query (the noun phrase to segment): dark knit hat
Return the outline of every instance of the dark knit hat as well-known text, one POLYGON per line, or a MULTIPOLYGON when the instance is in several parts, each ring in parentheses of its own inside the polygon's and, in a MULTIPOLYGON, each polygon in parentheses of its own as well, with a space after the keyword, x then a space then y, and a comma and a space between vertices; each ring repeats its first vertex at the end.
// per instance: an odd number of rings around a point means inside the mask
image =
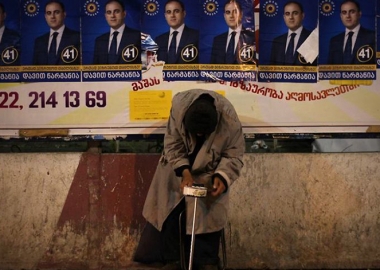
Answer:
POLYGON ((208 134, 212 133, 215 129, 217 124, 217 112, 211 96, 207 95, 208 98, 201 97, 193 102, 185 114, 184 121, 185 128, 191 133, 194 134, 200 133, 203 134, 208 134))

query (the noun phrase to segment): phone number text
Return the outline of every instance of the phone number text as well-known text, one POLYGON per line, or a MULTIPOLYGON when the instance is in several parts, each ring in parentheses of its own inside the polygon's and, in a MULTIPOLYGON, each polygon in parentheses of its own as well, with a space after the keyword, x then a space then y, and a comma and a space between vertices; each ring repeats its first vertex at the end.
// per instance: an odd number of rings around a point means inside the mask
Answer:
POLYGON ((84 93, 76 91, 66 91, 62 93, 54 91, 49 93, 42 91, 40 92, 36 91, 32 91, 28 93, 28 101, 26 105, 21 103, 19 93, 14 91, 6 92, 0 91, 0 109, 17 109, 22 110, 25 106, 30 109, 45 108, 55 108, 59 107, 72 108, 76 108, 82 106, 90 108, 103 108, 107 106, 107 96, 106 92, 102 91, 88 91, 84 93))

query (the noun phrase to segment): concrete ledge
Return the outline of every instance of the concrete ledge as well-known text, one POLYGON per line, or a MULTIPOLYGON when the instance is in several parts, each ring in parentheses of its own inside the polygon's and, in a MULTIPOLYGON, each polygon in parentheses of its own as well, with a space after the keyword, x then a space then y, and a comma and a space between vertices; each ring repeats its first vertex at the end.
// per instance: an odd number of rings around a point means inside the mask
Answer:
MULTIPOLYGON (((232 186, 229 219, 226 234, 228 268, 235 269, 369 269, 380 268, 380 153, 309 154, 246 154, 244 158, 245 166, 240 179, 232 186)), ((0 230, 0 269, 140 269, 131 260, 144 224, 141 214, 142 207, 159 155, 80 153, 50 154, 0 154, 0 207, 1 211, 0 230)))

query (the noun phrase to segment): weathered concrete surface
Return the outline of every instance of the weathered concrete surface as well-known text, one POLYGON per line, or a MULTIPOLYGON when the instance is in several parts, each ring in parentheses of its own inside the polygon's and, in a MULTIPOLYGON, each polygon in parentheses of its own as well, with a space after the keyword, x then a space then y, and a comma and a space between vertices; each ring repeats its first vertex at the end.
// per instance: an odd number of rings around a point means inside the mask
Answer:
POLYGON ((49 252, 39 259, 37 267, 41 269, 55 269, 64 267, 68 269, 118 269, 127 267, 132 262, 132 257, 145 222, 141 214, 144 200, 159 157, 159 155, 144 155, 126 154, 122 155, 106 154, 84 154, 79 165, 55 232, 49 247, 49 252))
POLYGON ((245 165, 242 176, 231 189, 231 196, 228 247, 228 266, 235 268, 283 268, 287 269, 306 268, 380 268, 380 153, 365 154, 361 153, 352 154, 279 154, 245 155, 245 165))
POLYGON ((71 184, 78 165, 81 154, 0 154, 0 161, 0 269, 32 269, 47 250, 58 221, 71 184))
MULTIPOLYGON (((346 153, 342 154, 247 154, 244 158, 245 165, 242 176, 231 188, 231 198, 229 220, 226 230, 228 268, 270 268, 274 269, 307 268, 380 268, 380 153, 346 153)), ((159 155, 103 154, 0 154, 0 269, 125 269, 129 265, 144 223, 141 213, 142 207, 159 155)))

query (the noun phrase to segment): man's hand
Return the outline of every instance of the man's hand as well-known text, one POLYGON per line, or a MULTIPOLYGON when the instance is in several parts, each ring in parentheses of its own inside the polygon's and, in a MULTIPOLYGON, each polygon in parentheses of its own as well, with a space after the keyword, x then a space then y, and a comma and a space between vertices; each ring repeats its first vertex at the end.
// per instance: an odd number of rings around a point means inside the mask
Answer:
POLYGON ((220 196, 226 189, 226 188, 222 180, 217 176, 215 176, 214 179, 213 188, 211 192, 211 195, 215 197, 220 196))
POLYGON ((189 169, 185 169, 182 173, 182 181, 180 187, 181 187, 181 191, 183 194, 183 190, 185 186, 191 187, 193 184, 193 178, 189 169))

